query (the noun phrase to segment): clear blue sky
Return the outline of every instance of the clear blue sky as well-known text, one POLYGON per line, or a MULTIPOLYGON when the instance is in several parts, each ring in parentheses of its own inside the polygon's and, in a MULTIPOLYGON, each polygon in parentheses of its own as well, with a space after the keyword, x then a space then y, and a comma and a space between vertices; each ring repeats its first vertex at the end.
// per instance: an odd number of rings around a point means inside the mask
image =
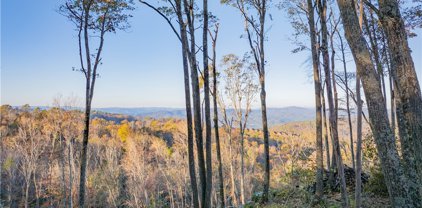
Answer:
MULTIPOLYGON (((58 94, 65 96, 74 95, 82 99, 84 95, 84 80, 82 74, 71 70, 73 66, 78 67, 77 40, 73 25, 67 19, 56 12, 61 1, 53 0, 25 0, 21 1, 11 0, 1 0, 1 103, 15 105, 29 104, 33 106, 51 105, 53 98, 58 94)), ((103 63, 100 69, 101 76, 97 81, 93 103, 93 107, 144 107, 148 106, 171 107, 184 107, 183 77, 179 42, 165 21, 150 9, 137 3, 134 16, 130 21, 132 26, 128 31, 107 35, 104 46, 103 63)), ((268 60, 267 71, 267 102, 269 107, 298 106, 309 107, 314 105, 313 84, 309 78, 310 68, 306 62, 310 56, 308 52, 294 54, 290 52, 294 47, 288 37, 293 32, 284 11, 272 8, 273 21, 268 21, 269 30, 266 54, 268 60)), ((230 7, 221 5, 218 0, 212 0, 209 8, 220 20, 220 31, 217 49, 218 56, 230 53, 241 55, 248 50, 247 41, 239 37, 243 32, 242 19, 236 10, 230 7)), ((422 76, 422 32, 418 30, 419 37, 409 40, 420 81, 422 76)))

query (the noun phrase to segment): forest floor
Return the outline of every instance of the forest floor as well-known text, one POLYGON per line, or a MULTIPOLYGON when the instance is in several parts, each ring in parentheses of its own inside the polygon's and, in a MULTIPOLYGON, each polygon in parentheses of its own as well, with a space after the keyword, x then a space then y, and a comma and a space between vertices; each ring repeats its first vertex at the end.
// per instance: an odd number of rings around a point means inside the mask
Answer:
MULTIPOLYGON (((342 207, 341 200, 341 194, 337 192, 325 193, 323 199, 319 203, 315 204, 313 201, 313 194, 306 190, 302 188, 295 188, 287 187, 282 189, 276 190, 272 192, 272 198, 269 203, 265 205, 261 205, 257 203, 252 202, 245 207, 252 208, 316 208, 338 208, 342 207)), ((367 193, 363 192, 362 195, 362 207, 373 208, 387 208, 391 207, 388 197, 383 196, 379 196, 372 193, 367 193)), ((350 207, 355 207, 355 199, 353 190, 348 190, 349 196, 350 207)))

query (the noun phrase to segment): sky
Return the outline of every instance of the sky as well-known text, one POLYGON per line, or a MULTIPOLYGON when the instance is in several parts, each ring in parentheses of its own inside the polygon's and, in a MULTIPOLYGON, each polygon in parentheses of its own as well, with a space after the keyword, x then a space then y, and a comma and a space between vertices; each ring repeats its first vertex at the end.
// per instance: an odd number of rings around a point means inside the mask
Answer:
MULTIPOLYGON (((56 11, 63 0, 44 0, 40 1, 28 0, 19 1, 11 0, 1 0, 1 104, 19 105, 28 104, 32 106, 51 106, 54 98, 58 96, 84 98, 84 76, 79 72, 72 71, 72 67, 78 67, 79 60, 78 56, 77 37, 73 24, 56 11)), ((184 107, 183 71, 181 57, 181 45, 169 26, 159 15, 149 8, 137 3, 133 16, 130 20, 131 28, 126 31, 106 35, 103 53, 103 63, 99 69, 100 77, 96 83, 92 107, 184 107)), ((295 48, 290 37, 293 32, 284 10, 274 8, 269 11, 273 20, 268 19, 268 41, 266 42, 267 72, 266 86, 268 107, 284 107, 289 106, 312 107, 314 103, 314 92, 308 51, 292 54, 291 50, 295 48)), ((223 55, 233 53, 240 56, 249 50, 247 40, 241 37, 243 30, 243 21, 238 11, 231 7, 220 4, 218 0, 209 1, 209 10, 220 19, 220 28, 217 45, 217 64, 223 55)), ((417 30, 418 37, 408 40, 413 53, 413 57, 420 82, 422 78, 422 30, 417 30)), ((197 41, 202 41, 202 34, 197 41)), ((198 59, 202 59, 201 54, 198 59)), ((258 107, 257 102, 254 107, 258 107)))

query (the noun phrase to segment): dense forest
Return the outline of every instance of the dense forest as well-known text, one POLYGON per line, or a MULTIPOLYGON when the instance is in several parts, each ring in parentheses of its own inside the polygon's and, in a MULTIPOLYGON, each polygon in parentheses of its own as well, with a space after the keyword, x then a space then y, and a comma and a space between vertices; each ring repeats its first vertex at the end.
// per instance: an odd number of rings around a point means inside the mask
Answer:
POLYGON ((224 23, 208 9, 209 0, 138 0, 63 0, 57 10, 57 16, 64 16, 63 24, 72 24, 78 61, 73 68, 84 80, 84 107, 80 108, 73 97, 56 97, 51 107, 12 106, 2 103, 1 109, 0 196, 0 207, 269 207, 422 207, 422 98, 421 89, 408 40, 417 35, 415 31, 422 27, 422 1, 372 0, 220 0, 221 7, 230 7, 234 15, 241 15, 244 30, 238 32, 248 49, 245 54, 225 54, 217 61, 219 30, 224 23), (185 107, 183 117, 167 117, 157 118, 108 113, 95 110, 92 106, 97 79, 100 74, 107 35, 127 30, 132 22, 132 12, 139 6, 150 8, 180 43, 181 75, 183 79, 185 107), (287 15, 293 29, 291 39, 296 47, 291 52, 309 56, 315 100, 312 116, 315 119, 275 124, 271 119, 273 111, 267 109, 266 81, 268 64, 266 47, 272 16, 269 11, 287 15), (256 119, 258 113, 259 127, 250 128, 251 119, 256 119), (254 103, 259 103, 259 110, 251 117, 254 103))

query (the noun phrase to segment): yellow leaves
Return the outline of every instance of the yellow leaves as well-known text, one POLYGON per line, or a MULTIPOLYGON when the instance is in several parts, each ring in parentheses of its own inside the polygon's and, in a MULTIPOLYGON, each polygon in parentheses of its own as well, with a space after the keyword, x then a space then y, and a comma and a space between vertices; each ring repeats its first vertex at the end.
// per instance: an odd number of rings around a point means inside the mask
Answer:
POLYGON ((10 155, 9 158, 8 156, 6 160, 5 160, 2 168, 7 171, 8 170, 14 165, 14 161, 12 157, 10 155))
POLYGON ((122 124, 119 128, 117 133, 119 138, 120 138, 120 141, 124 143, 126 142, 128 137, 130 133, 130 128, 128 124, 127 123, 123 123, 125 124, 122 124))
POLYGON ((160 127, 159 121, 157 120, 152 120, 150 124, 151 129, 156 130, 158 130, 160 127))
POLYGON ((163 129, 164 131, 173 132, 178 131, 177 124, 175 120, 171 119, 169 120, 164 124, 163 129))

